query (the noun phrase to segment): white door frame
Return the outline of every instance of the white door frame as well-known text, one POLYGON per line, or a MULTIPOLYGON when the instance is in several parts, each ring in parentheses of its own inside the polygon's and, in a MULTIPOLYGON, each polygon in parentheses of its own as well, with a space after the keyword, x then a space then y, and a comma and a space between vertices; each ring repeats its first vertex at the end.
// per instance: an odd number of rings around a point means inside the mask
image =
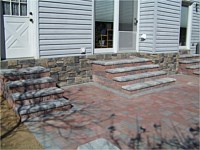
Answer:
MULTIPOLYGON (((114 0, 114 13, 113 30, 113 48, 95 48, 95 37, 94 39, 95 35, 95 10, 94 1, 96 0, 93 0, 93 4, 92 9, 93 9, 92 14, 93 12, 92 16, 93 15, 92 17, 93 21, 92 29, 93 33, 92 37, 93 47, 93 54, 96 53, 115 53, 119 52, 119 0, 114 0)), ((137 27, 136 44, 136 52, 140 51, 139 50, 139 25, 140 9, 140 1, 138 0, 138 6, 137 11, 138 11, 137 16, 138 24, 137 22, 137 27)))
POLYGON ((38 0, 29 0, 30 6, 29 4, 30 8, 30 12, 27 13, 33 12, 32 13, 32 15, 29 14, 29 18, 32 19, 33 19, 33 23, 30 24, 30 37, 32 40, 30 44, 31 50, 34 58, 38 59, 40 57, 39 52, 39 20, 38 22, 39 18, 38 20, 39 16, 39 11, 38 2, 39 4, 38 0))
POLYGON ((193 5, 194 4, 188 6, 188 21, 187 25, 186 40, 186 46, 179 46, 179 50, 187 50, 185 49, 189 50, 190 48, 191 38, 192 34, 191 36, 192 32, 192 24, 193 10, 193 5))

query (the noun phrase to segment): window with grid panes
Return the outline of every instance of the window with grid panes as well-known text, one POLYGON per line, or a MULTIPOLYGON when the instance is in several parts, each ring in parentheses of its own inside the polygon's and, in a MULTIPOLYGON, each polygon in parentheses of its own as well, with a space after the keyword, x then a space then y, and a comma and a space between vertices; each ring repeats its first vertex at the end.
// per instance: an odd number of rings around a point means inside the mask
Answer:
POLYGON ((3 14, 5 15, 20 16, 27 16, 27 0, 2 0, 3 6, 2 4, 3 8, 3 14))

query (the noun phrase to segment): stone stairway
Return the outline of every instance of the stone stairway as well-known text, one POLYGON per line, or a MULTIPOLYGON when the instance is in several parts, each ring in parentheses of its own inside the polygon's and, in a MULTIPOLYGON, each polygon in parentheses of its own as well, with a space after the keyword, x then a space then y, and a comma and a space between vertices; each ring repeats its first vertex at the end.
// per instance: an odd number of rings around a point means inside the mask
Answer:
POLYGON ((179 73, 186 74, 186 75, 190 75, 199 76, 200 74, 200 55, 198 54, 188 54, 190 55, 186 54, 188 55, 180 55, 179 66, 179 73))
POLYGON ((9 105, 13 108, 17 115, 23 118, 29 118, 39 116, 43 116, 47 115, 52 112, 61 110, 64 111, 68 111, 72 106, 67 98, 63 97, 64 90, 60 88, 56 87, 56 83, 55 80, 50 77, 50 70, 40 66, 35 66, 37 67, 31 67, 19 69, 5 69, 1 70, 0 75, 1 91, 3 91, 2 95, 3 95, 6 100, 8 100, 9 105))
POLYGON ((176 80, 172 78, 167 77, 167 73, 159 68, 159 65, 153 64, 152 65, 152 61, 148 59, 135 57, 135 58, 124 59, 116 60, 111 60, 93 61, 92 70, 93 68, 93 80, 98 83, 111 88, 118 90, 127 94, 135 94, 143 91, 150 90, 154 88, 162 87, 174 83, 176 80))

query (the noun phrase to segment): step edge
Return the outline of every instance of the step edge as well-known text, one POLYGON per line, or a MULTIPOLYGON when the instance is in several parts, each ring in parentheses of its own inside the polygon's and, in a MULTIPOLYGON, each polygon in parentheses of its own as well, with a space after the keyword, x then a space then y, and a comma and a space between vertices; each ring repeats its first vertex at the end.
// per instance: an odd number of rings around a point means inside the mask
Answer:
POLYGON ((55 79, 54 79, 50 77, 44 77, 40 78, 34 79, 21 80, 11 81, 7 82, 6 86, 9 88, 14 88, 19 87, 32 85, 39 84, 50 83, 55 82, 55 79), (33 80, 37 82, 29 83, 30 82, 27 83, 28 80, 33 80), (21 83, 17 85, 18 84, 15 84, 13 83, 18 81, 21 81, 21 83), (38 81, 42 80, 42 82, 40 82, 38 81), (12 85, 13 84, 15 85, 12 85))
POLYGON ((56 87, 49 87, 51 88, 46 88, 37 90, 33 90, 26 92, 22 94, 19 92, 13 93, 11 94, 13 101, 19 101, 29 99, 35 98, 42 97, 55 94, 59 94, 64 92, 64 89, 56 87), (40 93, 43 89, 44 91, 51 90, 55 90, 47 94, 36 96, 34 96, 30 97, 32 96, 23 97, 19 98, 19 95, 17 99, 12 96, 16 95, 18 95, 16 94, 23 96, 21 95, 26 95, 26 93, 30 94, 28 93, 36 91, 39 92, 40 90, 40 93), (57 90, 59 91, 54 91, 57 90))
POLYGON ((152 61, 149 59, 145 59, 147 58, 141 59, 141 58, 137 60, 133 59, 122 59, 116 60, 106 61, 108 60, 103 61, 99 60, 100 61, 93 61, 92 64, 101 65, 105 66, 116 65, 124 64, 139 63, 152 61), (121 62, 118 60, 124 61, 126 62, 121 62))
POLYGON ((54 99, 43 102, 40 103, 40 104, 32 105, 25 105, 20 107, 19 105, 19 107, 15 107, 15 111, 21 115, 29 114, 34 113, 41 111, 49 110, 50 109, 57 108, 69 105, 70 103, 71 102, 67 99, 63 98, 58 98, 60 99, 54 99), (56 103, 56 102, 60 102, 58 101, 61 100, 63 101, 57 104, 58 105, 52 105, 56 103), (36 108, 36 111, 32 110, 30 110, 35 108, 36 107, 39 107, 37 110, 36 108), (23 110, 18 111, 19 108, 24 108, 25 110, 23 110), (46 108, 44 106, 46 106, 49 105, 52 107, 46 108), (43 105, 43 107, 41 107, 38 106, 42 105, 41 104, 44 104, 43 105), (25 108, 29 106, 32 108, 30 109, 30 108, 25 108), (27 110, 25 109, 29 109, 29 110, 27 110), (26 112, 29 111, 31 112, 26 112), (48 104, 49 102, 50 104, 48 104), (50 102, 51 100, 51 103, 50 102))
POLYGON ((116 77, 114 77, 113 80, 119 82, 125 82, 134 80, 141 79, 145 78, 158 76, 161 75, 165 75, 168 73, 166 71, 155 71, 153 72, 149 72, 137 74, 131 75, 116 77), (139 76, 136 78, 132 79, 124 80, 120 80, 120 78, 122 78, 126 77, 129 76, 131 78, 131 76, 139 76), (145 76, 139 77, 140 76, 142 75, 140 74, 148 74, 146 73, 150 73, 150 76, 145 76), (156 73, 156 72, 159 74, 153 74, 156 73), (159 73, 157 72, 160 72, 161 73, 159 73))
POLYGON ((137 70, 137 67, 138 66, 132 67, 124 67, 112 69, 107 69, 106 72, 107 73, 115 74, 120 73, 134 71, 142 70, 149 69, 159 68, 159 65, 141 65, 144 66, 146 67, 142 67, 140 69, 139 66, 137 70), (121 69, 122 68, 136 68, 136 69, 132 69, 123 71, 119 71, 113 72, 113 70, 121 69), (147 67, 145 66, 153 66, 151 67, 147 67))
POLYGON ((134 91, 147 88, 156 86, 157 85, 166 84, 167 83, 176 82, 176 79, 172 78, 161 78, 161 79, 149 81, 143 82, 145 83, 137 83, 129 85, 123 86, 122 87, 123 90, 132 91, 134 91), (162 79, 166 79, 164 80, 168 79, 172 79, 171 80, 163 82, 159 82, 158 84, 152 85, 150 85, 152 84, 148 82, 156 82, 157 80, 157 82, 162 79), (132 86, 135 85, 139 85, 140 84, 142 85, 143 84, 145 85, 138 88, 132 89, 127 89, 127 88, 132 86), (149 84, 149 86, 146 85, 149 84))

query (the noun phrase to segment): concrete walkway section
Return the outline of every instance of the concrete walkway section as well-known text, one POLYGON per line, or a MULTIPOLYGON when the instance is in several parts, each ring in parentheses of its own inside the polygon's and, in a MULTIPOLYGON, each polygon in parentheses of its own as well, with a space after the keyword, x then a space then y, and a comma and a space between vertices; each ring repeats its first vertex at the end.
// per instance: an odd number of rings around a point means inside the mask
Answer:
POLYGON ((120 149, 131 149, 135 148, 146 149, 154 148, 161 149, 179 149, 177 148, 193 149, 195 145, 198 145, 199 127, 199 78, 197 77, 185 75, 172 75, 171 77, 176 79, 176 83, 168 88, 162 88, 155 90, 150 93, 141 93, 138 95, 127 95, 97 84, 95 83, 90 83, 68 87, 63 88, 65 91, 64 96, 69 98, 74 107, 73 106, 74 111, 70 113, 66 112, 62 112, 62 115, 57 116, 38 121, 28 122, 26 123, 29 129, 35 136, 45 149, 72 150, 77 150, 78 147, 85 144, 98 139, 105 139, 120 149))

